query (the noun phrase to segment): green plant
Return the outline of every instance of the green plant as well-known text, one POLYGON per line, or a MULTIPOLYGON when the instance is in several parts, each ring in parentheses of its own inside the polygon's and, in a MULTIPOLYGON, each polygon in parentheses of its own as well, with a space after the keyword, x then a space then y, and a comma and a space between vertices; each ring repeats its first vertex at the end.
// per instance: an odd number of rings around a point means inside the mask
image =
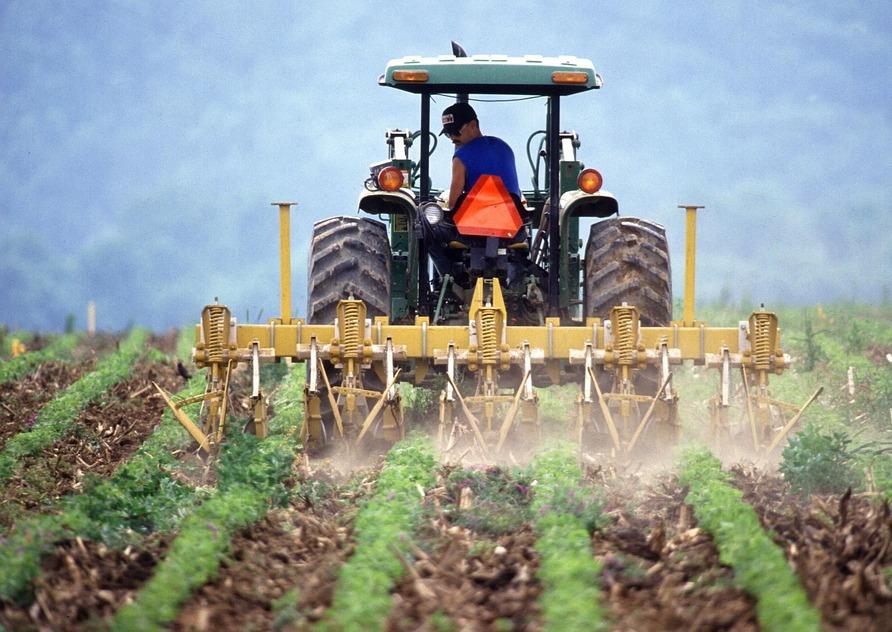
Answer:
MULTIPOLYGON (((280 420, 276 416, 270 422, 270 436, 262 440, 254 436, 231 431, 217 467, 218 492, 183 521, 180 532, 167 555, 149 582, 138 592, 135 600, 117 612, 112 628, 118 630, 159 630, 175 618, 180 604, 196 589, 214 576, 228 551, 233 536, 241 529, 263 518, 271 505, 283 504, 289 498, 285 483, 290 474, 295 454, 291 437, 299 417, 280 420)), ((295 379, 286 384, 292 388, 300 381, 295 379)), ((300 366, 291 368, 291 374, 300 372, 300 366)))
POLYGON ((730 475, 722 470, 720 461, 706 450, 688 450, 682 455, 679 480, 690 489, 685 501, 692 506, 699 525, 713 536, 722 562, 734 567, 734 582, 757 598, 757 616, 762 629, 772 631, 811 631, 820 629, 820 617, 808 600, 804 590, 787 563, 783 553, 762 528, 755 510, 743 501, 742 493, 729 484, 730 475))
POLYGON ((792 437, 783 451, 780 470, 786 480, 794 490, 807 494, 818 493, 840 493, 851 487, 859 487, 864 483, 856 462, 857 450, 852 447, 852 440, 848 435, 840 431, 822 431, 817 426, 809 424, 800 432, 792 437))
POLYGON ((543 630, 597 630, 606 628, 599 587, 600 565, 592 556, 589 527, 600 523, 601 502, 592 502, 591 510, 578 502, 584 496, 579 487, 581 475, 572 446, 565 444, 549 450, 535 458, 531 467, 531 475, 536 481, 532 505, 535 527, 538 537, 535 547, 541 557, 537 576, 544 587, 539 602, 544 621, 543 630))
POLYGON ((397 443, 389 452, 378 479, 376 494, 361 508, 355 526, 356 553, 341 568, 333 602, 319 628, 330 630, 382 630, 391 604, 390 592, 405 570, 400 556, 408 554, 409 543, 422 515, 422 495, 418 490, 429 488, 435 481, 433 472, 436 464, 433 448, 427 438, 418 436, 397 443))
MULTIPOLYGON (((29 583, 38 574, 40 557, 52 548, 55 541, 64 537, 80 536, 113 544, 123 543, 136 534, 173 528, 201 497, 199 493, 171 478, 170 473, 178 464, 171 451, 189 444, 191 439, 168 410, 164 412, 160 425, 129 460, 122 465, 110 479, 91 478, 86 482, 84 493, 63 499, 61 513, 36 517, 20 522, 4 541, 0 542, 0 598, 22 602, 29 598, 29 583)), ((204 392, 206 380, 203 372, 194 376, 183 390, 176 395, 180 398, 187 398, 204 392)), ((196 414, 200 404, 196 403, 184 408, 189 415, 196 414)))
POLYGON ((472 509, 455 511, 454 522, 483 534, 496 535, 516 530, 530 519, 529 503, 531 498, 530 481, 527 474, 519 470, 510 472, 497 467, 486 467, 477 469, 458 469, 449 474, 446 482, 447 488, 454 504, 458 506, 463 489, 470 490, 473 503, 472 509))
POLYGON ((811 318, 806 314, 804 318, 803 331, 802 335, 796 338, 803 346, 803 363, 800 371, 807 372, 813 371, 818 363, 826 360, 827 357, 822 348, 818 339, 819 335, 828 333, 823 330, 816 331, 813 327, 811 318))
POLYGON ((223 493, 219 493, 204 503, 182 523, 180 532, 163 562, 159 566, 155 574, 137 594, 135 601, 121 608, 115 617, 112 629, 125 631, 144 630, 158 630, 175 619, 179 606, 195 588, 212 578, 228 549, 232 536, 240 529, 255 522, 264 516, 269 506, 263 493, 247 485, 236 484, 223 493))

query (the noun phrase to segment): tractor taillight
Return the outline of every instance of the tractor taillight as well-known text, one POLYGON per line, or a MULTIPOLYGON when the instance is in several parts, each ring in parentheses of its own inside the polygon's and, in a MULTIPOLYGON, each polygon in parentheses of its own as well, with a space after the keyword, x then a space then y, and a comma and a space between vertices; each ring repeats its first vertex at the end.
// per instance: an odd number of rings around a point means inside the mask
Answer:
POLYGON ((596 169, 584 169, 579 175, 577 179, 577 185, 583 192, 592 194, 599 191, 603 183, 602 175, 596 169))
POLYGON ((378 184, 381 189, 385 191, 396 191, 401 188, 404 182, 404 177, 402 171, 393 166, 388 166, 381 170, 378 175, 378 184))
POLYGON ((587 73, 576 71, 556 71, 552 73, 552 79, 553 83, 566 84, 583 84, 587 83, 589 77, 587 73))
POLYGON ((409 82, 418 83, 427 82, 429 78, 429 73, 424 70, 395 70, 392 75, 394 81, 403 82, 409 82))

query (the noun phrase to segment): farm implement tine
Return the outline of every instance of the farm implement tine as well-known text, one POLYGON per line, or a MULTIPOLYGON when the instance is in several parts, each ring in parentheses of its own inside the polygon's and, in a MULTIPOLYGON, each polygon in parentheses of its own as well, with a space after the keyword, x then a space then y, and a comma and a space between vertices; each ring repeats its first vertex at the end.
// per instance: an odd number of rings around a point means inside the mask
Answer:
POLYGON ((598 399, 600 408, 603 415, 609 431, 613 445, 618 452, 622 450, 621 444, 617 428, 610 412, 609 407, 596 378, 591 368, 587 367, 586 369, 594 385, 598 399))
POLYGON ((627 454, 632 452, 640 436, 647 426, 660 396, 667 387, 671 379, 671 373, 665 376, 661 385, 655 394, 645 414, 640 421, 636 430, 626 449, 627 454))
POLYGON ((210 414, 207 424, 206 432, 214 432, 214 444, 219 445, 222 440, 223 432, 225 424, 228 401, 230 377, 232 372, 231 369, 232 362, 230 361, 227 365, 225 372, 224 383, 222 394, 222 402, 219 415, 210 414))
POLYGON ((524 388, 527 382, 530 378, 530 372, 527 370, 516 392, 511 406, 500 428, 499 438, 495 452, 500 452, 506 440, 519 409, 521 398, 524 394, 524 388))
POLYGON ((817 398, 823 392, 823 386, 819 386, 816 390, 806 402, 776 435, 765 451, 764 458, 767 459, 779 444, 787 435, 798 422, 806 410, 817 398))
POLYGON ((452 377, 446 374, 447 379, 459 401, 461 407, 464 414, 467 418, 472 427, 475 439, 485 458, 489 458, 490 454, 484 437, 480 429, 478 421, 467 405, 460 391, 454 382, 452 377))
POLYGON ((322 360, 318 358, 318 366, 324 382, 326 390, 326 394, 336 423, 336 425, 340 438, 343 439, 345 434, 343 422, 337 402, 334 397, 330 383, 322 360))
POLYGON ((397 369, 378 400, 365 419, 358 436, 355 442, 355 446, 358 447, 363 438, 385 405, 394 401, 390 396, 391 391, 399 376, 401 369, 397 369))
POLYGON ((197 426, 181 408, 187 404, 205 400, 207 395, 192 397, 182 400, 178 402, 174 402, 169 394, 155 382, 151 382, 155 387, 176 418, 180 423, 199 444, 200 448, 210 453, 208 438, 197 426))
POLYGON ((744 394, 746 405, 746 411, 750 426, 754 450, 758 451, 760 447, 760 443, 758 435, 757 424, 752 407, 752 402, 749 387, 749 383, 747 371, 745 366, 742 366, 741 369, 744 394))
POLYGON ((253 403, 253 414, 254 434, 260 438, 266 438, 268 433, 266 421, 267 420, 266 407, 260 381, 260 356, 259 343, 255 340, 251 345, 252 383, 252 392, 251 399, 253 403))

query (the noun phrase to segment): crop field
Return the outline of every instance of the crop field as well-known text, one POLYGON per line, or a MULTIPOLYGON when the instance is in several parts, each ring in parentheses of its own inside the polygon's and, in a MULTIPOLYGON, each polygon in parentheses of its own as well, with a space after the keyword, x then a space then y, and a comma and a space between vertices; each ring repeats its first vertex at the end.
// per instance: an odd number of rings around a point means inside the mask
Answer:
MULTIPOLYGON (((265 364, 262 379, 269 401, 269 436, 262 440, 244 431, 251 412, 249 370, 234 373, 228 437, 216 459, 200 458, 193 441, 164 405, 152 382, 183 399, 204 392, 205 374, 190 364, 187 333, 154 334, 137 328, 119 335, 17 335, 27 349, 13 357, 8 341, 0 339, 0 627, 9 630, 516 630, 892 630, 892 307, 836 305, 779 310, 785 345, 796 367, 771 382, 776 395, 788 401, 803 402, 819 385, 825 388, 787 445, 768 462, 707 440, 707 401, 715 389, 714 374, 684 366, 675 374, 684 439, 659 454, 638 455, 629 462, 580 450, 573 442, 543 442, 529 459, 479 463, 436 452, 431 394, 407 387, 403 396, 412 432, 385 452, 348 458, 307 456, 300 446, 304 365, 265 364)), ((540 391, 542 423, 559 436, 572 415, 575 393, 562 387, 540 391)), ((741 310, 714 305, 700 315, 713 325, 734 324, 741 310)))

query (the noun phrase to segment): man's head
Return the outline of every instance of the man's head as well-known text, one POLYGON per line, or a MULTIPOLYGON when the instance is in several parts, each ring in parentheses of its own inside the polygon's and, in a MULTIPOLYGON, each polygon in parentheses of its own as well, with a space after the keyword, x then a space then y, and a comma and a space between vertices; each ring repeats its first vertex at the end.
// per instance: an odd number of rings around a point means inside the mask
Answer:
POLYGON ((449 137, 455 145, 460 145, 466 143, 480 135, 478 118, 474 110, 468 103, 455 103, 444 110, 442 116, 443 127, 441 134, 449 137))

